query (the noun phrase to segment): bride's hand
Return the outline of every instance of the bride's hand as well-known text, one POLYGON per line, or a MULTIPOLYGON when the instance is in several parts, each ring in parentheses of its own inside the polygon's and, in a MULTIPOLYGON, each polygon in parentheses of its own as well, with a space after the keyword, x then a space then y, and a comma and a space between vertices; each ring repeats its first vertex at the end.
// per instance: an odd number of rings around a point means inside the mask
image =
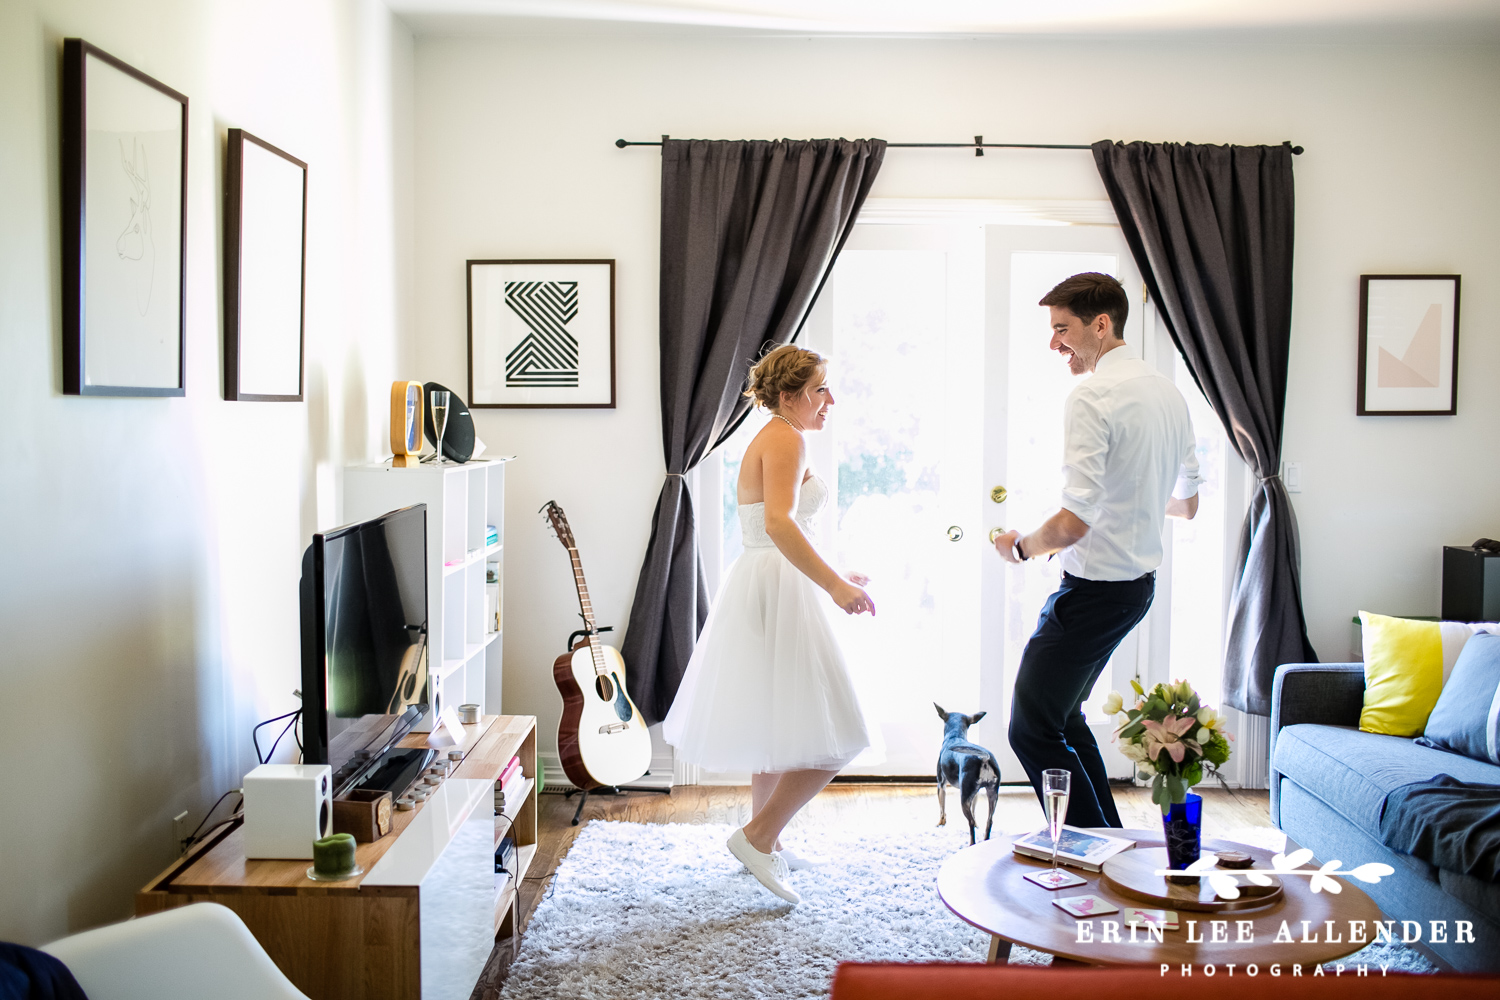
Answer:
POLYGON ((857 572, 849 572, 845 574, 845 579, 857 586, 862 588, 867 586, 870 581, 870 577, 865 574, 857 572))
POLYGON ((860 587, 841 581, 831 592, 831 596, 835 603, 848 614, 859 614, 867 611, 873 616, 875 612, 875 606, 867 593, 860 587))

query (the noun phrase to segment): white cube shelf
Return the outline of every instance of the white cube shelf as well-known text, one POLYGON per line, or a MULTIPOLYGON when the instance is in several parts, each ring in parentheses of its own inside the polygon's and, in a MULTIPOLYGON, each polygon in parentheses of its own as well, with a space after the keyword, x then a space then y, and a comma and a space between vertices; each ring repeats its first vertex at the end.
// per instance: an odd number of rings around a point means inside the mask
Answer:
MULTIPOLYGON (((395 468, 388 463, 348 467, 345 473, 344 522, 360 521, 417 503, 427 504, 428 576, 428 667, 434 712, 446 705, 479 704, 481 714, 501 714, 503 630, 486 614, 486 563, 499 563, 503 607, 504 477, 506 458, 453 465, 395 468), (486 527, 496 527, 497 542, 486 544, 486 527)), ((430 712, 417 729, 430 730, 434 718, 430 712)))

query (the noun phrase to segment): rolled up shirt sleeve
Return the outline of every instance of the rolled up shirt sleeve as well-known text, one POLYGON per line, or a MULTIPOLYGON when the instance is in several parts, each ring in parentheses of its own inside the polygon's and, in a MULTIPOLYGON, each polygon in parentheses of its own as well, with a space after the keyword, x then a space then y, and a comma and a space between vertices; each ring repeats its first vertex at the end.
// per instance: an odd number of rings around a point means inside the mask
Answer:
POLYGON ((1109 426, 1098 400, 1090 393, 1076 390, 1065 403, 1063 486, 1060 505, 1092 528, 1098 519, 1104 494, 1104 477, 1109 447, 1109 426))
POLYGON ((1172 494, 1174 498, 1184 500, 1196 495, 1202 483, 1197 453, 1196 437, 1190 425, 1178 475, 1172 494))

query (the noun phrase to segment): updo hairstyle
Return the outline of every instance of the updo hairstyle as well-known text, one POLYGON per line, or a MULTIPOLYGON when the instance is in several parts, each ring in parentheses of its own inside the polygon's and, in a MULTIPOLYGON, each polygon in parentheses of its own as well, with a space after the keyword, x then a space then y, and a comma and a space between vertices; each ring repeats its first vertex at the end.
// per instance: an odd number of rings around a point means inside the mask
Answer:
POLYGON ((744 396, 752 400, 755 405, 773 410, 780 405, 782 392, 798 396, 826 376, 827 359, 815 352, 789 343, 775 348, 764 355, 751 370, 744 396))

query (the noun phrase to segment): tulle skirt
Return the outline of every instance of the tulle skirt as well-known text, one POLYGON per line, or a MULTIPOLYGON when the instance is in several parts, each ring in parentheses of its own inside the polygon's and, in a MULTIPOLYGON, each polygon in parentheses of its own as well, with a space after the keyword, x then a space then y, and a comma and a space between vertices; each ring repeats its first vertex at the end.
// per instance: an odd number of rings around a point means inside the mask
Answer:
POLYGON ((748 547, 729 571, 699 639, 674 702, 663 724, 663 735, 681 759, 712 771, 777 772, 810 768, 836 770, 846 765, 871 743, 847 667, 827 615, 834 608, 826 594, 773 547, 748 547))

